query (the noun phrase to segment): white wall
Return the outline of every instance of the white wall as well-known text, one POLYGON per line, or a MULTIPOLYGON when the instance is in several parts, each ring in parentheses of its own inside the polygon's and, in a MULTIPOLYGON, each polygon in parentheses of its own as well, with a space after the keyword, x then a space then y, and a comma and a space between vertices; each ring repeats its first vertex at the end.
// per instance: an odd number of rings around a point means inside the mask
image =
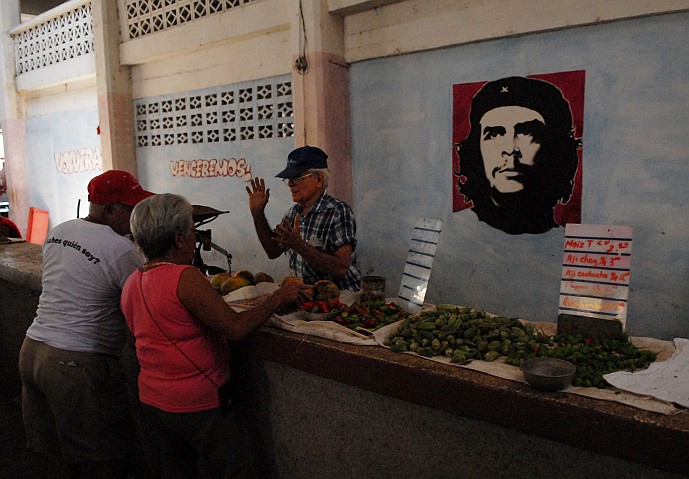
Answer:
POLYGON ((289 50, 289 32, 284 30, 269 35, 245 40, 240 42, 211 44, 199 51, 178 54, 171 58, 157 60, 134 66, 132 70, 132 79, 133 97, 140 98, 175 93, 269 77, 290 73, 292 65, 289 50))
POLYGON ((217 14, 211 15, 122 43, 120 49, 122 64, 132 65, 133 97, 138 98, 186 91, 276 76, 290 73, 292 68, 290 36, 291 20, 288 0, 260 0, 217 14))
POLYGON ((345 31, 346 61, 352 62, 487 40, 587 25, 599 24, 622 19, 680 11, 689 9, 689 1, 685 0, 610 0, 603 2, 596 0, 488 0, 480 1, 436 0, 329 0, 330 12, 346 15, 351 12, 345 19, 345 31))
POLYGON ((31 206, 50 211, 50 227, 77 216, 77 206, 81 200, 80 218, 88 214, 87 186, 90 179, 102 172, 102 164, 98 157, 100 150, 100 140, 98 136, 98 114, 95 87, 92 81, 79 85, 73 85, 26 100, 26 138, 25 142, 27 166, 29 173, 29 200, 31 206))

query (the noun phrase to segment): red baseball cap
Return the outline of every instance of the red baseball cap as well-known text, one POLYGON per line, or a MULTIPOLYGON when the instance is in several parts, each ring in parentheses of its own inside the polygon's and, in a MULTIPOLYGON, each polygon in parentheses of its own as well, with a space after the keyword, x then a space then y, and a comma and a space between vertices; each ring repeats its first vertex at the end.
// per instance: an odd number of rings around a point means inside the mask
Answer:
POLYGON ((119 170, 109 170, 93 178, 88 185, 88 198, 91 203, 98 204, 108 204, 121 203, 133 206, 142 200, 154 194, 154 193, 144 190, 133 175, 125 171, 119 170))

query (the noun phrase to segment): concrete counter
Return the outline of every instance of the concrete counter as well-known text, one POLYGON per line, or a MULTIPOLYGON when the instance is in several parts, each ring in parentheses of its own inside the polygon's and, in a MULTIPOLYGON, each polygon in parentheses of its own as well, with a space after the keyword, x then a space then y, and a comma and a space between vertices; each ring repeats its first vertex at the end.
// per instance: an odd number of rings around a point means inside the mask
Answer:
MULTIPOLYGON (((528 385, 461 368, 448 366, 375 346, 355 346, 264 326, 240 344, 233 345, 233 370, 239 389, 238 411, 251 436, 261 470, 260 477, 302 478, 403 477, 556 477, 569 478, 594 477, 674 478, 689 477, 689 415, 686 411, 669 417, 620 404, 562 393, 546 393, 533 390, 528 385)), ((0 246, 0 388, 19 394, 20 384, 16 368, 18 352, 25 333, 35 314, 40 292, 41 247, 25 243, 0 246)))
POLYGON ((41 292, 42 250, 41 246, 26 242, 17 242, 8 244, 0 244, 0 281, 11 283, 17 286, 24 287, 34 291, 41 292))
POLYGON ((37 245, 25 242, 0 245, 0 387, 7 393, 18 394, 21 385, 17 368, 18 354, 26 332, 35 316, 41 289, 42 248, 37 245))
MULTIPOLYGON (((640 477, 665 477, 659 471, 677 474, 689 474, 689 417, 687 411, 671 416, 641 410, 621 404, 558 392, 553 393, 539 392, 524 384, 465 369, 440 364, 415 356, 395 353, 383 347, 350 345, 265 327, 251 336, 247 342, 248 356, 287 367, 322 379, 313 379, 317 383, 329 380, 352 387, 338 386, 345 398, 336 398, 330 408, 338 410, 342 401, 362 402, 356 396, 374 393, 381 404, 392 405, 400 400, 417 406, 416 411, 433 411, 426 420, 430 425, 439 417, 445 418, 437 427, 456 421, 463 427, 473 428, 478 420, 478 429, 502 444, 496 448, 485 438, 475 438, 476 443, 487 442, 476 450, 460 441, 459 446, 471 460, 483 465, 473 470, 484 475, 488 470, 497 477, 544 477, 554 475, 567 477, 640 477), (484 465, 483 454, 510 455, 499 447, 520 451, 525 443, 536 443, 537 450, 523 450, 536 463, 556 449, 553 442, 578 448, 587 462, 567 472, 552 463, 549 468, 535 467, 533 476, 511 464, 484 465), (611 457, 622 460, 608 462, 611 457), (644 467, 658 469, 649 472, 644 467), (582 451, 591 451, 590 457, 582 451), (634 464, 642 465, 638 471, 634 464)), ((431 431, 417 431, 419 438, 425 438, 425 454, 442 456, 444 450, 438 443, 445 439, 456 440, 451 433, 446 438, 438 437, 431 431)), ((378 416, 382 411, 367 407, 350 419, 356 424, 363 422, 380 426, 378 416)), ((303 393, 296 392, 312 411, 319 392, 303 393)), ((323 418, 320 426, 331 433, 332 418, 323 418)), ((387 424, 381 427, 403 430, 398 433, 405 437, 404 426, 387 424)), ((314 445, 328 440, 315 430, 314 445)), ((438 466, 436 477, 446 477, 444 466, 438 466)), ((263 364, 253 375, 260 376, 262 371, 272 369, 263 364)), ((304 477, 324 472, 310 469, 304 477)), ((415 461, 408 458, 410 471, 415 469, 415 461)), ((277 420, 270 425, 273 430, 280 428, 277 420)), ((417 477, 427 477, 420 468, 417 477)), ((464 434, 457 431, 456 438, 465 438, 464 434)), ((311 446, 320 452, 322 446, 311 446)), ((277 394, 273 401, 281 401, 277 394)), ((403 473, 400 477, 414 477, 403 473)), ((404 418, 396 418, 404 424, 404 418)))

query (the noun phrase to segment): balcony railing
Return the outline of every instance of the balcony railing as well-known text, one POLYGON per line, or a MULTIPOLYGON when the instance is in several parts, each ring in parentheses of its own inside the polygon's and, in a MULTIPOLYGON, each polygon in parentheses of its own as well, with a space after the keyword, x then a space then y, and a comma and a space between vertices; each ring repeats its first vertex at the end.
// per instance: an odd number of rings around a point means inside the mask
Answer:
POLYGON ((128 38, 130 40, 154 33, 214 14, 230 10, 251 3, 257 0, 120 0, 120 6, 124 5, 128 38))
POLYGON ((73 0, 50 10, 15 28, 10 33, 14 40, 17 77, 44 68, 82 57, 94 52, 91 0, 73 0))

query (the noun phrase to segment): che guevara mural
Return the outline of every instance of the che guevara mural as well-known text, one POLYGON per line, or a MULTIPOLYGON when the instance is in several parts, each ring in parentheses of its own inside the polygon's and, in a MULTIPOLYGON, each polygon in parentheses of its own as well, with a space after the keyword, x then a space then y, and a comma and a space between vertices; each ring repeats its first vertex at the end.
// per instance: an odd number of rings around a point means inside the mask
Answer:
POLYGON ((541 234, 566 223, 581 223, 582 141, 585 71, 573 71, 520 77, 515 76, 484 82, 457 84, 453 86, 453 213, 470 209, 479 220, 509 234, 541 234))

